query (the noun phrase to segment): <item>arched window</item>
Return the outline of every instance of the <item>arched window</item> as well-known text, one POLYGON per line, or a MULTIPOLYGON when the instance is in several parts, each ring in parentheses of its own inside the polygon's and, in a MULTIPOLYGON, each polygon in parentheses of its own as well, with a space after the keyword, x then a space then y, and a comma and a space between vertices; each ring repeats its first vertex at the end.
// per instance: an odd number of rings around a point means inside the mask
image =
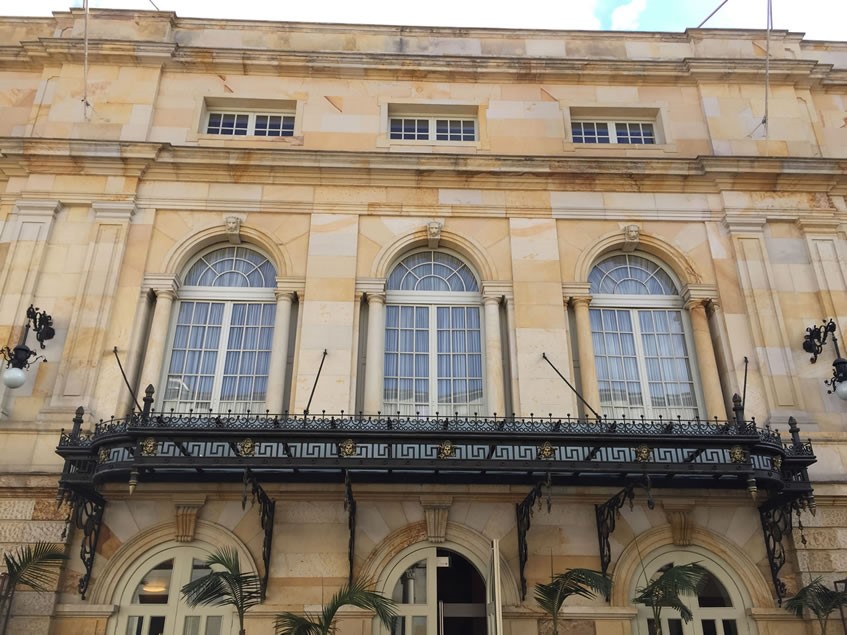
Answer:
POLYGON ((166 364, 164 409, 233 411, 262 410, 266 401, 275 311, 276 270, 264 255, 244 246, 227 246, 213 249, 199 257, 189 266, 182 279, 169 356, 166 364))
POLYGON ((384 363, 384 412, 427 415, 436 413, 468 415, 484 412, 483 341, 481 318, 481 296, 477 278, 465 263, 449 253, 428 250, 414 253, 406 257, 393 268, 387 280, 384 363))
MULTIPOLYGON (((687 623, 682 620, 679 613, 669 608, 661 609, 662 635, 749 635, 750 627, 747 622, 745 594, 733 579, 731 573, 724 564, 702 553, 670 550, 643 563, 643 569, 634 586, 639 587, 645 585, 645 579, 653 580, 665 570, 672 566, 697 562, 709 571, 696 596, 682 597, 683 602, 693 612, 693 620, 687 623)), ((644 605, 637 605, 638 611, 637 635, 654 635, 657 631, 651 608, 644 605)))
POLYGON ((657 263, 646 257, 628 254, 616 254, 598 263, 589 274, 592 297, 590 314, 597 378, 599 387, 601 407, 608 416, 694 418, 700 415, 697 383, 694 376, 691 355, 690 329, 678 288, 671 276, 657 263))
POLYGON ((190 608, 181 601, 180 590, 183 585, 208 573, 209 569, 205 563, 207 554, 200 549, 192 547, 181 547, 159 552, 144 559, 124 578, 122 590, 116 597, 119 607, 117 615, 111 622, 115 627, 109 631, 115 635, 162 635, 169 634, 192 635, 227 635, 231 632, 232 612, 229 607, 202 607, 190 608))
POLYGON ((385 590, 396 603, 398 615, 391 631, 391 635, 485 635, 490 632, 487 622, 487 584, 490 584, 470 561, 457 552, 450 549, 426 545, 413 549, 394 566, 387 578, 388 584, 385 590))

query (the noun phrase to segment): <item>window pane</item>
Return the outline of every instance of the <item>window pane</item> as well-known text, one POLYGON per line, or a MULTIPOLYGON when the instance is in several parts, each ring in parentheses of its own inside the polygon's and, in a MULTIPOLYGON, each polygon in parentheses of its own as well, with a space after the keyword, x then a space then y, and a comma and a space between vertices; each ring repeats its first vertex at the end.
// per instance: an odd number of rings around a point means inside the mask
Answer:
POLYGON ((683 635, 683 625, 681 619, 668 619, 668 635, 683 635))
POLYGON ((701 620, 702 635, 717 635, 716 623, 714 619, 705 619, 701 620))
POLYGON ((210 616, 206 618, 206 624, 204 632, 204 635, 221 635, 222 623, 222 616, 210 616))
POLYGON ((183 635, 200 635, 200 616, 186 616, 184 622, 183 631, 183 635))
POLYGON ((173 559, 169 559, 157 565, 150 570, 148 572, 137 586, 132 599, 133 604, 168 604, 171 577, 173 570, 173 559))
POLYGON ((700 607, 731 607, 732 603, 729 595, 724 586, 712 575, 708 574, 704 583, 698 595, 698 603, 700 607))
POLYGON ((399 604, 427 604, 427 575, 426 560, 420 560, 405 571, 395 585, 392 595, 392 600, 399 604))
POLYGON ((723 635, 738 635, 738 631, 736 621, 732 619, 722 619, 723 631, 723 635))

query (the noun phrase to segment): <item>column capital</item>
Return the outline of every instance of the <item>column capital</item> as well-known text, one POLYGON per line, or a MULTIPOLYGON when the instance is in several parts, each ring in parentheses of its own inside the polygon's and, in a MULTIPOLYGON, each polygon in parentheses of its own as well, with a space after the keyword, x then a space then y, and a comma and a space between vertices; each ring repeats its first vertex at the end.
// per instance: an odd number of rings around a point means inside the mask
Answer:
POLYGON ((385 293, 386 280, 383 278, 356 278, 355 290, 358 292, 366 293, 369 297, 373 295, 385 293))
POLYGON ((685 309, 692 313, 701 309, 705 315, 706 310, 706 306, 707 300, 695 299, 690 299, 685 302, 685 309))
POLYGON ((695 301, 705 303, 709 302, 718 297, 717 289, 715 285, 703 284, 687 284, 682 288, 681 295, 686 304, 695 301))
POLYGON ((767 219, 760 216, 755 217, 744 214, 726 214, 723 219, 723 222, 731 234, 748 233, 756 233, 760 234, 764 232, 765 225, 767 224, 767 219))
POLYGON ((490 296, 499 298, 506 297, 511 297, 513 294, 513 286, 511 282, 505 281, 483 281, 481 285, 483 298, 490 296))
POLYGON ((276 279, 276 287, 275 291, 277 294, 282 293, 287 293, 289 296, 294 294, 301 295, 305 289, 305 279, 301 277, 279 276, 276 279))
POLYGON ((98 222, 110 221, 125 222, 129 222, 137 210, 135 203, 130 201, 116 201, 112 202, 100 201, 92 203, 91 207, 94 213, 95 220, 98 222))
POLYGON ((142 282, 142 289, 152 290, 157 297, 161 295, 170 293, 174 298, 179 288, 179 282, 176 276, 172 274, 146 274, 142 282))
POLYGON ((562 290, 563 298, 567 301, 573 297, 578 297, 582 296, 591 297, 591 284, 588 282, 571 282, 562 284, 562 290))
POLYGON ((836 235, 842 227, 842 222, 832 217, 822 218, 808 218, 802 217, 795 220, 795 224, 804 234, 825 235, 836 235))
POLYGON ((386 301, 386 297, 385 293, 367 293, 366 296, 367 302, 369 305, 373 303, 380 304, 384 305, 386 301))
POLYGON ((568 299, 568 303, 573 306, 579 306, 583 305, 587 307, 589 306, 593 298, 591 295, 580 295, 578 296, 570 296, 568 299))
POLYGON ((20 216, 49 218, 52 219, 63 207, 61 201, 53 199, 20 199, 15 202, 14 213, 20 216))

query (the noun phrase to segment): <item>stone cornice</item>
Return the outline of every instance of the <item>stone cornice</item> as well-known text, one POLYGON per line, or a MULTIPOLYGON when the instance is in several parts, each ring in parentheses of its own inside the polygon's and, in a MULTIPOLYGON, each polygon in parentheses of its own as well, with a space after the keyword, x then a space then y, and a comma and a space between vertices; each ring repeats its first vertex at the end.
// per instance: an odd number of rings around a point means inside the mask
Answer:
MULTIPOLYGON (((487 55, 483 53, 447 54, 370 51, 303 51, 276 49, 179 46, 172 42, 140 41, 119 41, 94 39, 89 41, 89 62, 163 66, 172 71, 226 73, 296 77, 314 77, 396 79, 470 81, 498 81, 608 83, 635 81, 650 84, 674 84, 713 81, 745 83, 763 80, 765 72, 764 60, 750 58, 709 58, 691 57, 643 60, 566 57, 532 57, 525 55, 487 55)), ((0 64, 20 70, 67 62, 83 63, 83 48, 80 39, 44 37, 18 45, 0 47, 0 64)), ((847 84, 847 74, 831 65, 803 59, 773 59, 770 64, 770 81, 807 87, 821 85, 833 86, 847 84)))
POLYGON ((591 156, 527 156, 370 152, 317 151, 292 148, 268 149, 180 146, 157 143, 0 137, 0 172, 9 176, 26 176, 30 174, 114 175, 141 178, 152 181, 184 181, 347 186, 381 184, 386 187, 440 187, 566 191, 602 191, 714 193, 727 190, 745 191, 822 192, 838 195, 847 194, 847 159, 710 156, 688 158, 591 156))

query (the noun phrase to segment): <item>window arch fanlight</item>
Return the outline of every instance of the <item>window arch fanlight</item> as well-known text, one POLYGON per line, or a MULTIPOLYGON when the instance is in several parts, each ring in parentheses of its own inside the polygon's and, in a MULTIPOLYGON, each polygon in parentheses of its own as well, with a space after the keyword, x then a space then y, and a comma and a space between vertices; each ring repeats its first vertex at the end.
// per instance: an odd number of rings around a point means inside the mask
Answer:
POLYGON ((387 279, 384 364, 383 406, 385 412, 413 415, 451 414, 470 415, 485 411, 484 390, 484 367, 480 285, 474 273, 460 258, 444 251, 425 250, 409 254, 394 266, 387 279))
MULTIPOLYGON (((636 578, 630 597, 634 597, 637 587, 644 586, 645 580, 652 580, 672 566, 697 562, 707 570, 707 574, 696 596, 683 597, 683 601, 693 613, 693 619, 687 623, 681 619, 679 613, 666 608, 661 612, 662 635, 751 635, 754 629, 748 621, 746 611, 749 601, 726 566, 703 550, 667 548, 642 562, 642 570, 636 578)), ((654 635, 657 631, 651 608, 638 604, 637 635, 654 635)))
POLYGON ((232 610, 228 607, 200 607, 190 608, 181 600, 180 588, 185 584, 207 574, 211 569, 204 563, 210 552, 194 546, 180 546, 164 549, 156 549, 138 561, 134 567, 123 577, 116 592, 115 599, 119 606, 117 614, 110 620, 111 627, 109 631, 110 635, 163 635, 167 633, 178 633, 186 635, 223 635, 231 632, 232 622, 232 610))
POLYGON ((590 315, 595 362, 601 406, 608 416, 691 419, 700 416, 699 384, 696 380, 690 326, 676 282, 660 263, 642 255, 621 253, 612 255, 594 265, 589 275, 592 297, 590 315))
POLYGON ((176 410, 261 411, 266 402, 276 306, 274 292, 276 284, 276 269, 266 257, 248 246, 216 246, 195 259, 184 272, 170 338, 171 346, 165 367, 163 408, 176 410))

